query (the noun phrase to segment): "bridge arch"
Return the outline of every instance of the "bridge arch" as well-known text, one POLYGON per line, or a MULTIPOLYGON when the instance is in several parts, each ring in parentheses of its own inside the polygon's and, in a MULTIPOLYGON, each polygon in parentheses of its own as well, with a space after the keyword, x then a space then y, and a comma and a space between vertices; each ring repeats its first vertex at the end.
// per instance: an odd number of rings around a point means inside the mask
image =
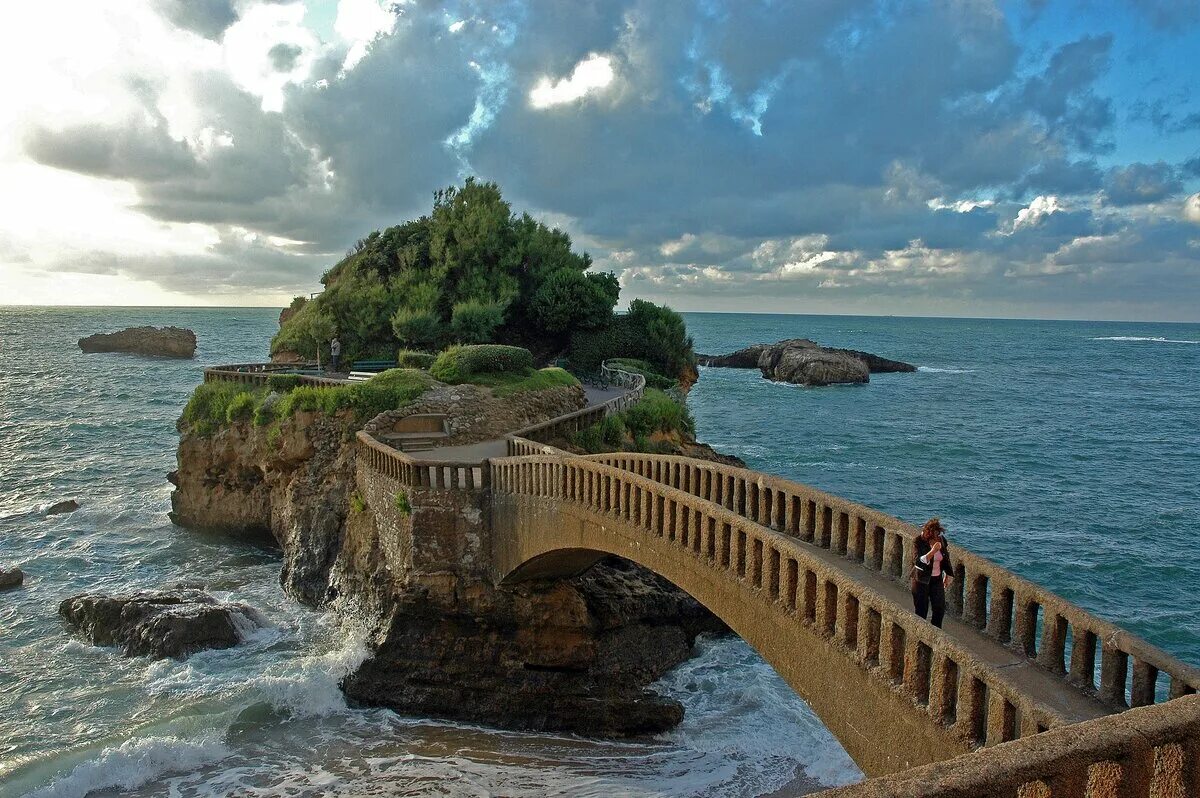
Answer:
POLYGON ((752 523, 726 509, 635 474, 579 458, 539 454, 491 461, 493 578, 500 583, 577 574, 607 554, 622 556, 668 579, 709 608, 763 656, 816 713, 867 775, 886 774, 968 752, 992 738, 995 743, 1065 724, 1053 710, 1030 699, 1003 676, 894 601, 865 586, 783 534, 752 523))

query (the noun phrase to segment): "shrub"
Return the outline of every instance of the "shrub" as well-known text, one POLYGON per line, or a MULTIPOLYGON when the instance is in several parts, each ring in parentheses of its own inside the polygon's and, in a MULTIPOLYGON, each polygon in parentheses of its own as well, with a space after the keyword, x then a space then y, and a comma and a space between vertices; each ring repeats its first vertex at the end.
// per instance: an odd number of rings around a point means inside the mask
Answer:
POLYGON ((276 393, 287 393, 300 385, 300 375, 296 374, 278 374, 269 376, 267 384, 268 391, 276 393))
POLYGON ((625 423, 632 435, 648 437, 657 432, 691 435, 694 430, 694 422, 686 406, 659 390, 647 389, 642 399, 622 413, 625 423))
POLYGON ((494 331, 504 322, 504 304, 497 302, 488 302, 476 300, 456 303, 453 307, 450 324, 452 334, 455 340, 467 344, 481 344, 493 340, 494 331))
POLYGON ((404 516, 407 516, 411 514, 411 505, 407 494, 403 491, 399 491, 395 494, 394 501, 395 509, 404 516))
POLYGON ((428 369, 433 363, 437 356, 430 353, 406 349, 400 349, 396 356, 397 368, 407 368, 428 369))
POLYGON ((251 420, 254 415, 257 402, 255 395, 247 392, 236 394, 229 403, 226 410, 226 420, 231 424, 251 420))
POLYGON ((441 353, 430 368, 430 374, 436 379, 451 384, 458 384, 469 381, 472 376, 480 374, 521 373, 533 368, 533 356, 529 350, 518 347, 499 345, 464 345, 451 347, 441 353))
POLYGON ((577 328, 589 329, 604 326, 612 317, 612 309, 618 299, 620 287, 614 275, 610 273, 586 273, 571 269, 562 269, 551 273, 533 295, 530 302, 532 316, 539 327, 550 334, 558 335, 577 328))
POLYGON ((657 373, 669 378, 678 378, 694 362, 695 356, 682 317, 669 308, 640 300, 633 300, 628 314, 614 317, 608 325, 594 330, 577 331, 571 338, 568 358, 572 370, 578 373, 594 373, 605 359, 625 358, 645 361, 657 373))
POLYGON ((399 308, 392 318, 392 327, 397 338, 405 345, 418 347, 433 346, 438 342, 442 334, 442 323, 434 310, 399 308))
POLYGON ((361 513, 365 511, 367 506, 365 500, 358 491, 355 491, 350 494, 349 499, 350 508, 353 513, 361 513))
POLYGON ((181 423, 191 431, 202 436, 209 436, 229 422, 229 408, 236 398, 241 395, 252 396, 244 385, 219 380, 198 385, 189 400, 182 414, 181 423))

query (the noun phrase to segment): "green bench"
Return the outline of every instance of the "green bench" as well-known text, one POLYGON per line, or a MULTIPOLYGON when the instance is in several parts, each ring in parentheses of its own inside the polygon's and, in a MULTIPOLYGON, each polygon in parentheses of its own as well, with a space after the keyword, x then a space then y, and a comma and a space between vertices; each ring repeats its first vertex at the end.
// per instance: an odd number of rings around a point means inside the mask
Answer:
POLYGON ((359 372, 380 372, 397 367, 397 361, 393 360, 389 361, 385 360, 361 360, 353 362, 352 371, 359 372))

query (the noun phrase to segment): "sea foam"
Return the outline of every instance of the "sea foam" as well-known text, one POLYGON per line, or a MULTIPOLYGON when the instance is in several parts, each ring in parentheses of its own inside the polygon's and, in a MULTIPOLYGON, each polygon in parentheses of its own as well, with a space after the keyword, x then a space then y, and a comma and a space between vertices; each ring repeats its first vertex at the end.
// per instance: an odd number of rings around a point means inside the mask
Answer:
POLYGON ((1111 341, 1134 342, 1148 342, 1178 344, 1200 344, 1200 340, 1169 339, 1164 337, 1124 336, 1105 336, 1090 338, 1094 341, 1111 341))

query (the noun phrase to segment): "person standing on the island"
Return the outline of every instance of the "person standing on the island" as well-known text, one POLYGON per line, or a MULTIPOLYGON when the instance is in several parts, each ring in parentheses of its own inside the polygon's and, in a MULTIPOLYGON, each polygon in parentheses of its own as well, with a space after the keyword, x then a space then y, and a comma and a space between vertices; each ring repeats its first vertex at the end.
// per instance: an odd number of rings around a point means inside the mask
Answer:
POLYGON ((330 345, 331 361, 331 370, 336 373, 340 371, 341 344, 336 335, 332 338, 330 345))
POLYGON ((942 626, 945 609, 945 592, 953 578, 953 567, 941 520, 935 517, 926 522, 922 529, 921 534, 914 542, 913 574, 911 584, 915 613, 925 619, 932 608, 932 623, 936 628, 942 626))

